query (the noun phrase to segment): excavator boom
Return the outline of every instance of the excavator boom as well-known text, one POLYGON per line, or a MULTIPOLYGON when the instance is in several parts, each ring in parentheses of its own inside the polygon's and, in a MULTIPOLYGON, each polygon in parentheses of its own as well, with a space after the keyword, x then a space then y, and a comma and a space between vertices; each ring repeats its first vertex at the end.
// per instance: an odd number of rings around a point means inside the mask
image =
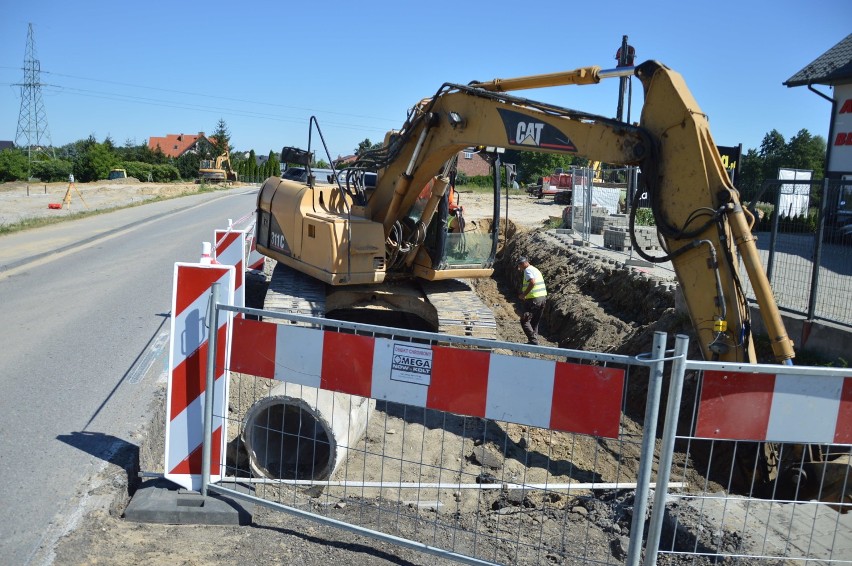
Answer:
POLYGON ((679 74, 652 60, 639 66, 606 71, 594 66, 566 72, 460 85, 448 83, 413 108, 401 130, 387 133, 383 148, 362 155, 352 169, 378 172, 377 184, 369 190, 341 191, 339 187, 304 186, 273 178, 260 192, 259 223, 267 232, 259 238, 260 251, 333 285, 382 282, 389 276, 414 276, 429 280, 490 276, 494 255, 481 246, 479 253, 455 264, 447 261, 447 241, 436 227, 446 225, 446 213, 439 205, 445 198, 450 173, 459 150, 475 145, 574 155, 617 165, 639 165, 666 255, 651 261, 673 261, 705 358, 726 361, 755 362, 750 330, 749 311, 738 271, 738 257, 742 257, 779 362, 789 360, 794 354, 761 266, 749 228, 751 221, 726 173, 703 114, 679 74), (639 126, 599 116, 510 95, 504 91, 572 84, 593 84, 604 78, 636 73, 645 88, 645 101, 639 126), (275 193, 284 211, 301 210, 294 222, 281 220, 270 201, 275 193))

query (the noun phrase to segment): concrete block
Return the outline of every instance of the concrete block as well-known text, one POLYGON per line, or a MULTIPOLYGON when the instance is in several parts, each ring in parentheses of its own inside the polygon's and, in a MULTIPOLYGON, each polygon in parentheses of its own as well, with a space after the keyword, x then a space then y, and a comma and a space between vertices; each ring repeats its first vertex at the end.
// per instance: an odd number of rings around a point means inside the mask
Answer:
POLYGON ((249 525, 252 520, 252 507, 219 494, 210 494, 205 498, 199 493, 179 488, 167 480, 155 479, 143 483, 133 496, 125 512, 125 518, 130 521, 144 523, 173 524, 238 525, 249 525))

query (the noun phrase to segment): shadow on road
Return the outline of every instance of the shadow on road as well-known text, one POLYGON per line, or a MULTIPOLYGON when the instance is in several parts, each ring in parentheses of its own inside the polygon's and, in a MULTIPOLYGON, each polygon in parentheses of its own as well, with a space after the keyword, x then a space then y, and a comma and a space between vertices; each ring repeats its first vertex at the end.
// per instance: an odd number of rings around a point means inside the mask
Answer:
POLYGON ((139 460, 139 447, 122 439, 104 433, 84 431, 76 431, 71 433, 57 436, 57 440, 111 464, 118 466, 127 471, 128 489, 131 495, 138 484, 139 460))

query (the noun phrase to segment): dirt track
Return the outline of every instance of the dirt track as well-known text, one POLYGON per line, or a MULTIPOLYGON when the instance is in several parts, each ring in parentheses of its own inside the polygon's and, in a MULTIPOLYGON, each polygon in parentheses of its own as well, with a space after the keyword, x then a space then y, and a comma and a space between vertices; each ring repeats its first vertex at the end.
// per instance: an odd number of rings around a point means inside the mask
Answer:
MULTIPOLYGON (((158 564, 265 563, 325 565, 331 560, 344 564, 440 564, 444 561, 410 550, 389 545, 256 507, 251 527, 168 526, 130 523, 121 517, 128 498, 128 484, 135 484, 136 455, 119 455, 102 476, 91 479, 82 521, 55 547, 55 564, 101 564, 134 563, 158 564)), ((565 252, 554 253, 553 244, 534 230, 550 217, 559 217, 562 207, 549 201, 536 201, 521 193, 510 198, 509 216, 520 228, 502 254, 497 277, 477 282, 477 292, 495 311, 501 340, 525 342, 518 320, 518 305, 515 299, 516 274, 505 265, 522 252, 547 275, 550 288, 550 299, 541 330, 548 344, 580 349, 626 353, 636 353, 649 350, 650 337, 658 321, 677 326, 669 295, 627 274, 620 276, 593 261, 565 252)), ((601 450, 594 438, 557 441, 540 431, 509 424, 500 434, 527 452, 549 454, 552 461, 566 461, 578 470, 593 470, 603 482, 617 479, 621 469, 633 474, 638 464, 638 451, 614 446, 601 450)), ((601 560, 620 560, 630 517, 612 512, 624 503, 613 501, 596 510, 588 501, 583 515, 568 514, 585 535, 575 544, 591 545, 601 560), (591 522, 585 520, 585 511, 598 518, 591 522)), ((115 206, 156 193, 153 187, 126 181, 116 187, 82 186, 83 197, 93 207, 115 206)), ((163 397, 153 402, 147 440, 139 448, 138 469, 151 472, 162 471, 163 397)), ((573 498, 556 502, 532 501, 533 505, 550 506, 557 525, 579 502, 573 498)), ((519 517, 520 541, 534 543, 541 531, 534 519, 519 517)), ((468 219, 477 219, 484 199, 463 192, 461 197, 468 219)), ((460 521, 475 521, 476 513, 492 515, 492 500, 477 503, 460 521)), ((385 407, 385 427, 411 427, 385 407)), ((629 417, 625 423, 630 434, 641 434, 641 421, 629 417)), ((27 196, 16 195, 17 200, 24 198, 35 216, 56 212, 36 208, 27 196)), ((337 511, 336 517, 345 520, 347 513, 359 513, 357 505, 337 511)), ((193 190, 193 186, 167 186, 163 191, 193 190)), ((368 432, 368 437, 387 437, 381 429, 368 432)), ((570 555, 583 555, 582 547, 567 549, 570 555)), ((548 562, 562 562, 559 555, 548 556, 548 562)), ((434 449, 435 442, 423 442, 424 449, 434 449)), ((497 555, 495 559, 508 560, 510 555, 497 555)), ((397 535, 410 535, 403 528, 397 535)), ((8 191, 0 191, 0 197, 8 196, 8 191)))

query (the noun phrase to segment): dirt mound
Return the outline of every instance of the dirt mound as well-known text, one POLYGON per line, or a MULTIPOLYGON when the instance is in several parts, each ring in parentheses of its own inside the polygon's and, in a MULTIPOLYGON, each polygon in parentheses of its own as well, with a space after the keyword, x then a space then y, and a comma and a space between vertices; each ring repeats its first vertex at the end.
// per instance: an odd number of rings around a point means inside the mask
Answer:
MULTIPOLYGON (((520 306, 514 299, 521 284, 522 273, 514 267, 518 258, 523 255, 543 273, 548 290, 548 299, 540 328, 541 333, 550 344, 565 348, 633 355, 650 350, 653 331, 660 329, 670 332, 691 333, 686 316, 676 314, 674 308, 674 294, 671 286, 637 271, 584 254, 581 249, 564 244, 545 231, 516 229, 514 235, 510 226, 509 241, 499 258, 496 268, 494 291, 488 290, 489 282, 476 282, 486 302, 498 306, 508 298, 518 315, 520 306)), ((511 341, 522 341, 522 334, 510 332, 504 338, 511 341)))

